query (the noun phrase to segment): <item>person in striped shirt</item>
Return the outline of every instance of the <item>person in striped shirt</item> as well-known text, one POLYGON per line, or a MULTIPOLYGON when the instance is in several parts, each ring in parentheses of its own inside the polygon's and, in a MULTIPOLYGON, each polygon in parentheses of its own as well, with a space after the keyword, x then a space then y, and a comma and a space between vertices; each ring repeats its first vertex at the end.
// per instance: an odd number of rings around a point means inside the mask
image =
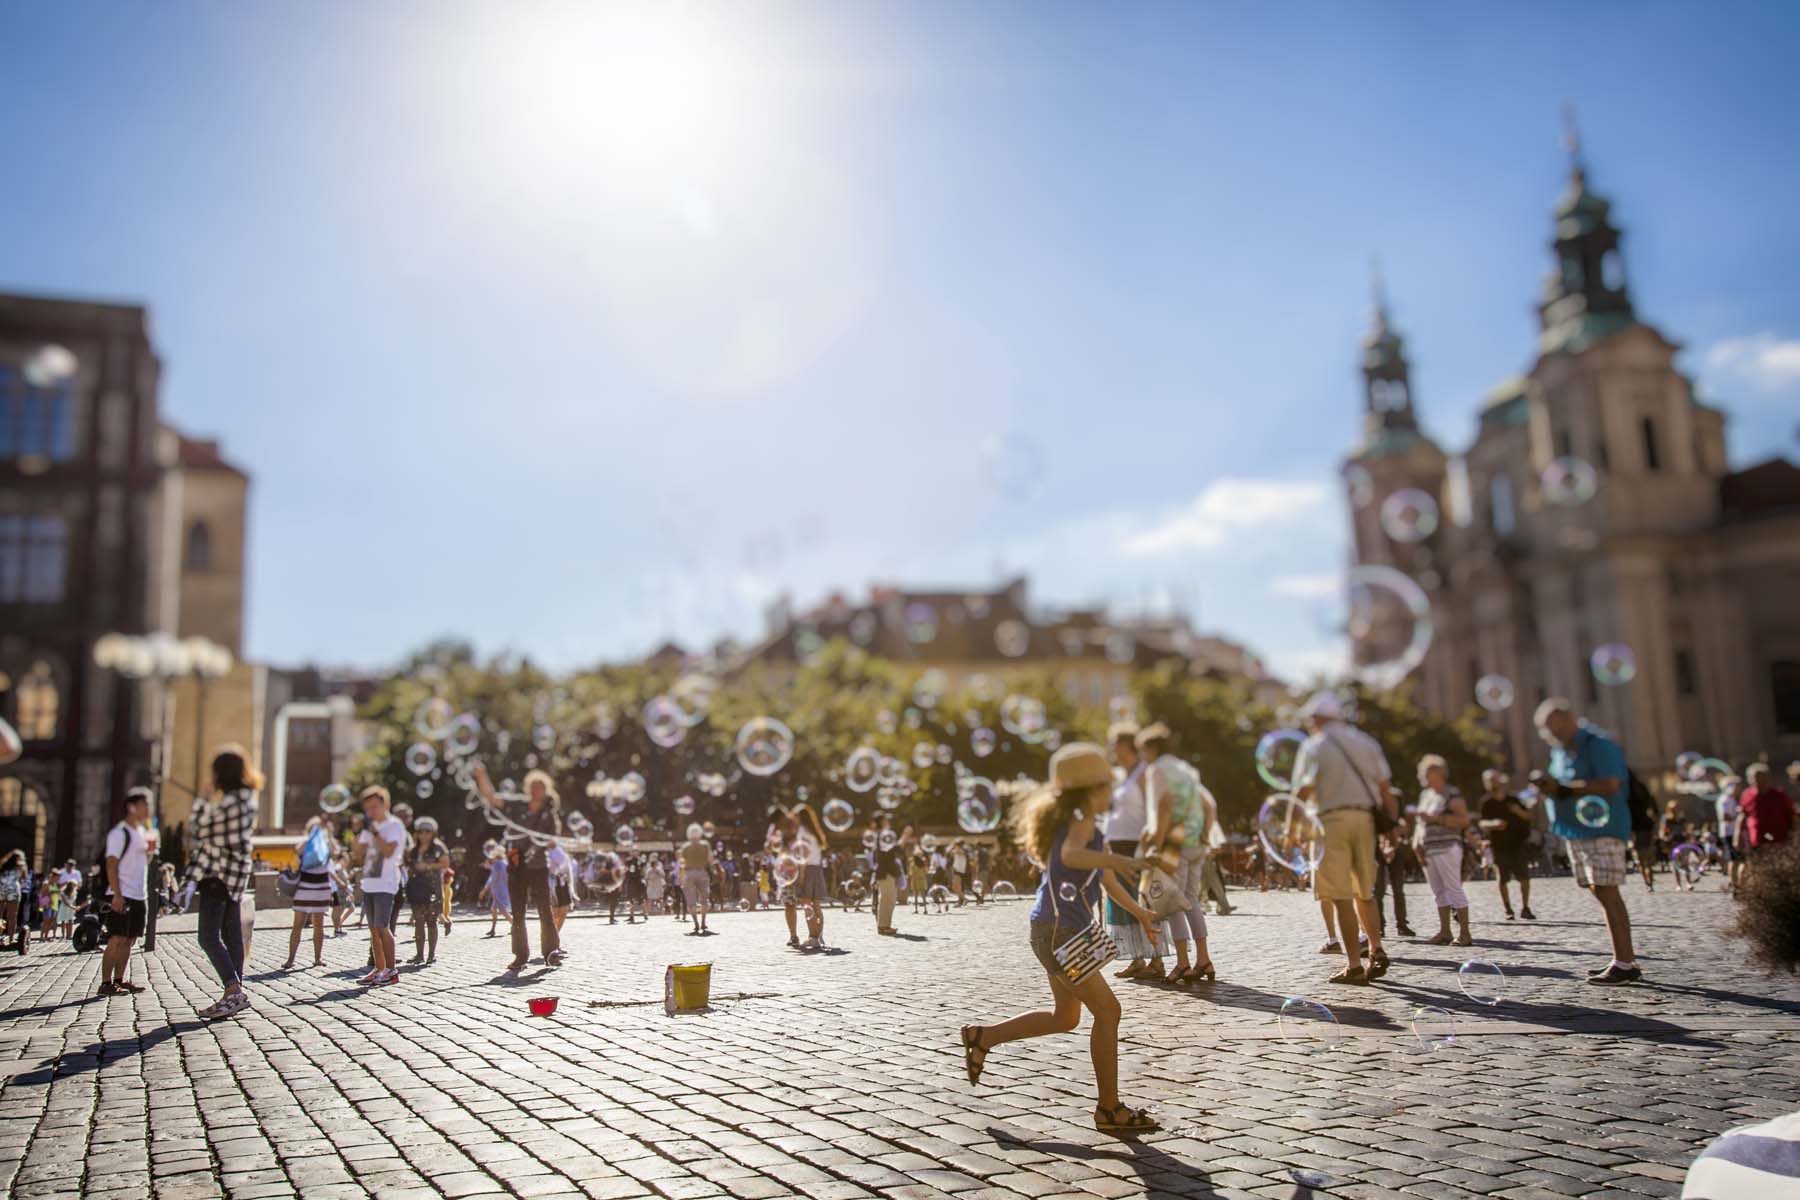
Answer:
MULTIPOLYGON (((1770 1121, 1729 1130, 1706 1147, 1690 1166, 1681 1195, 1686 1200, 1800 1200, 1800 1111, 1770 1121)), ((1770 969, 1792 973, 1800 969, 1800 845, 1791 841, 1763 857, 1738 891, 1738 920, 1731 933, 1746 940, 1752 958, 1770 969)))

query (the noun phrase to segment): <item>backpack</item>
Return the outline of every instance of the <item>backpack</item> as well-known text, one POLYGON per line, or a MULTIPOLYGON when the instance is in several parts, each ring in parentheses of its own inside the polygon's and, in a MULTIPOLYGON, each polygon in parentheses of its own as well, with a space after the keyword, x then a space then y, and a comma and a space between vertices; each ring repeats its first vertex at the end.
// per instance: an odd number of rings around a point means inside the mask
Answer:
POLYGON ((101 845, 96 861, 97 878, 93 888, 95 900, 110 900, 111 892, 111 883, 106 869, 107 859, 107 845, 112 832, 122 828, 126 829, 126 849, 130 847, 130 833, 126 822, 121 821, 110 827, 101 840, 101 845))
POLYGON ((1657 823, 1657 807, 1655 797, 1644 782, 1633 772, 1628 769, 1627 775, 1628 787, 1628 804, 1633 832, 1653 831, 1657 823))

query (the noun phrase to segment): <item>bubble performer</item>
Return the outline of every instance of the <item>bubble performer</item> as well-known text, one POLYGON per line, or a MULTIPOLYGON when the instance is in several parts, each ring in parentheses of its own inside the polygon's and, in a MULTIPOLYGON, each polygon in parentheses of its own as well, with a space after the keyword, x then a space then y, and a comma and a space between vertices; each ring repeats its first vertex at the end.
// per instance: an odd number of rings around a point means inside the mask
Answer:
POLYGON ((1099 820, 1110 810, 1113 775, 1104 751, 1091 743, 1070 743, 1051 756, 1048 781, 1015 804, 1011 816, 1013 836, 1043 873, 1030 917, 1030 946, 1047 975, 1055 1009, 1028 1012, 993 1026, 968 1025, 960 1031, 969 1083, 978 1083, 989 1052, 1008 1042, 1076 1030, 1083 1006, 1094 1016, 1089 1049, 1099 1097, 1093 1117, 1097 1131, 1136 1135, 1160 1128, 1149 1112, 1120 1103, 1117 1078, 1120 1005, 1100 968, 1105 962, 1096 954, 1083 963, 1073 956, 1079 940, 1093 937, 1094 910, 1102 891, 1137 920, 1149 938, 1153 936, 1155 918, 1118 880, 1120 872, 1134 878, 1143 868, 1143 861, 1106 851, 1099 820), (1060 948, 1071 961, 1068 967, 1055 956, 1060 948))
POLYGON ((559 799, 547 772, 532 769, 524 778, 525 804, 509 806, 507 800, 494 790, 484 764, 477 763, 472 772, 478 791, 490 807, 506 818, 508 824, 525 836, 512 840, 508 855, 511 884, 519 887, 521 894, 512 907, 512 940, 514 959, 506 970, 517 973, 530 961, 530 944, 525 923, 527 910, 534 901, 538 907, 540 922, 540 943, 546 967, 561 966, 565 956, 560 946, 552 910, 553 900, 545 850, 561 832, 558 813, 559 799))

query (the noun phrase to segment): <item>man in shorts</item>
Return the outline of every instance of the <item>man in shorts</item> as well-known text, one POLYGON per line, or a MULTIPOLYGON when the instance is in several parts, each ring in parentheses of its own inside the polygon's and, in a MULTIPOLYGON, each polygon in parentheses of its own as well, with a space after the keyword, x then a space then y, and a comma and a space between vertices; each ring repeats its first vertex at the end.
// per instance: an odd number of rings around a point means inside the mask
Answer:
POLYGON ((146 832, 150 798, 149 789, 133 787, 126 797, 124 819, 107 834, 105 849, 105 874, 111 900, 102 917, 108 939, 103 955, 99 995, 140 992, 144 989, 126 978, 132 945, 144 933, 147 909, 148 850, 146 832))
POLYGON ((1312 731, 1297 753, 1294 769, 1295 796, 1302 801, 1314 800, 1324 832, 1324 855, 1313 874, 1315 898, 1333 913, 1347 966, 1329 978, 1334 983, 1365 984, 1386 974, 1390 962, 1382 946, 1380 919, 1372 899, 1377 873, 1375 810, 1379 806, 1391 817, 1397 816, 1389 766, 1378 742, 1344 721, 1341 703, 1335 693, 1321 690, 1302 707, 1301 715, 1312 731), (1359 923, 1369 939, 1370 963, 1366 971, 1360 962, 1359 923))
POLYGON ((1603 909, 1612 945, 1613 960, 1604 968, 1589 972, 1587 982, 1602 987, 1638 981, 1641 977, 1633 949, 1630 920, 1620 888, 1627 873, 1627 849, 1631 836, 1628 769, 1622 749, 1601 731, 1576 717, 1570 701, 1552 696, 1539 705, 1534 720, 1542 739, 1552 746, 1549 772, 1532 772, 1532 782, 1544 792, 1554 831, 1566 844, 1577 883, 1590 890, 1603 909))
POLYGON ((408 837, 404 824, 390 812, 389 792, 378 785, 366 788, 361 797, 366 820, 364 830, 358 836, 363 904, 371 940, 372 970, 358 981, 364 985, 381 986, 398 982, 398 974, 395 962, 395 939, 391 923, 399 887, 400 865, 408 837))

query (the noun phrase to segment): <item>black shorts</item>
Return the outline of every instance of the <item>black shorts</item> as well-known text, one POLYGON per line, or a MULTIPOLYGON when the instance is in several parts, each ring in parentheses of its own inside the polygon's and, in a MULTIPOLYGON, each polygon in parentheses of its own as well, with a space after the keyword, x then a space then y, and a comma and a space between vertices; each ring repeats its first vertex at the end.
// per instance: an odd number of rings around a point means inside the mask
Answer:
POLYGON ((146 902, 142 900, 125 899, 123 912, 113 912, 110 902, 102 907, 103 926, 108 937, 138 938, 144 934, 146 919, 146 902))
POLYGON ((553 888, 554 894, 552 902, 553 907, 573 907, 573 897, 566 879, 558 879, 555 883, 553 888))
POLYGON ((1504 848, 1493 846, 1494 863, 1498 871, 1499 881, 1503 883, 1513 880, 1529 880, 1528 857, 1528 850, 1526 845, 1522 843, 1516 846, 1504 848))

